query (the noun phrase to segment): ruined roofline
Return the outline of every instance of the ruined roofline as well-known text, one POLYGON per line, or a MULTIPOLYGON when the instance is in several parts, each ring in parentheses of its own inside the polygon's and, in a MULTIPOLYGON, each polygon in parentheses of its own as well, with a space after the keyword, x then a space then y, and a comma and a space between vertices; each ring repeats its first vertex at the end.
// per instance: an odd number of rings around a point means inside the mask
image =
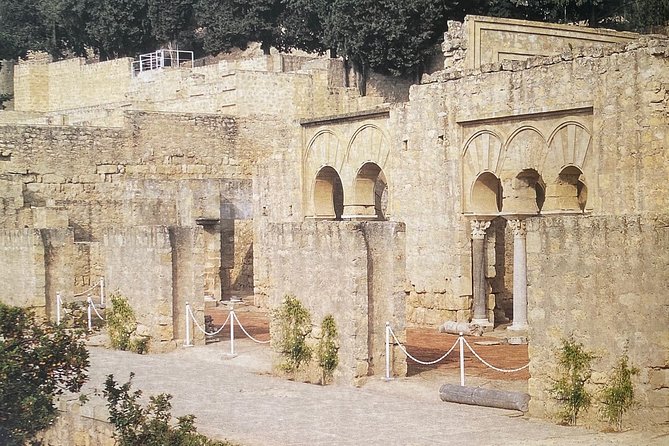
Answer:
POLYGON ((523 60, 504 60, 497 62, 485 63, 476 68, 450 67, 434 73, 423 75, 420 84, 427 84, 439 82, 446 82, 480 74, 503 71, 517 72, 543 66, 548 66, 584 58, 599 58, 608 57, 615 54, 627 53, 636 51, 645 50, 652 56, 669 58, 669 37, 661 35, 640 35, 638 39, 625 43, 617 43, 606 46, 576 47, 567 48, 557 54, 549 56, 533 56, 523 60))

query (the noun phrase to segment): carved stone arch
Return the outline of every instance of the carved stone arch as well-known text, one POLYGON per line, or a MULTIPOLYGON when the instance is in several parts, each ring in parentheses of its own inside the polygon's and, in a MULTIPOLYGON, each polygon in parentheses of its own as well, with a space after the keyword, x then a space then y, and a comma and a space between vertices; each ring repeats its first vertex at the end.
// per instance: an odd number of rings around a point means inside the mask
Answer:
MULTIPOLYGON (((483 129, 474 133, 466 142, 462 151, 462 172, 463 190, 469 190, 471 194, 467 194, 464 198, 464 206, 466 211, 473 211, 474 204, 472 200, 474 197, 473 191, 477 181, 482 173, 488 172, 497 177, 501 163, 502 151, 502 142, 503 138, 497 133, 488 129, 483 129)), ((478 187, 483 185, 479 182, 478 187)))
POLYGON ((345 158, 347 164, 351 166, 359 166, 367 160, 376 163, 381 169, 385 169, 390 157, 390 146, 388 137, 382 129, 374 124, 364 124, 357 129, 352 135, 347 146, 345 158))
POLYGON ((329 129, 322 129, 315 134, 310 140, 306 147, 303 157, 303 197, 305 208, 305 215, 309 217, 315 217, 317 213, 314 202, 314 196, 316 183, 315 180, 322 168, 328 166, 332 168, 341 176, 344 164, 344 152, 340 137, 333 131, 329 129))
POLYGON ((548 140, 548 150, 542 166, 547 172, 551 176, 561 171, 565 166, 572 165, 577 167, 582 171, 585 164, 591 143, 592 135, 586 126, 577 121, 570 120, 559 124, 551 134, 548 140))
POLYGON ((317 219, 330 219, 341 220, 343 212, 343 190, 340 176, 336 170, 331 166, 323 166, 318 172, 314 180, 312 197, 313 203, 313 217, 317 219))
POLYGON ((583 212, 586 206, 588 191, 582 169, 575 165, 571 164, 562 167, 558 175, 553 178, 551 182, 546 185, 546 201, 543 212, 547 213, 556 212, 583 212))
POLYGON ((502 187, 501 182, 498 177, 488 170, 480 173, 472 183, 470 191, 470 200, 471 206, 469 210, 478 215, 489 215, 496 214, 502 211, 502 187))
POLYGON ((545 158, 548 146, 545 137, 536 127, 529 125, 524 125, 515 130, 508 138, 503 147, 503 151, 500 172, 504 178, 504 172, 510 173, 514 176, 519 172, 528 169, 533 169, 539 172, 542 170, 542 163, 545 158))
POLYGON ((367 161, 358 168, 353 182, 350 189, 353 194, 353 198, 347 201, 347 214, 343 218, 386 220, 388 217, 388 201, 389 193, 388 180, 382 168, 377 164, 372 161, 367 161))

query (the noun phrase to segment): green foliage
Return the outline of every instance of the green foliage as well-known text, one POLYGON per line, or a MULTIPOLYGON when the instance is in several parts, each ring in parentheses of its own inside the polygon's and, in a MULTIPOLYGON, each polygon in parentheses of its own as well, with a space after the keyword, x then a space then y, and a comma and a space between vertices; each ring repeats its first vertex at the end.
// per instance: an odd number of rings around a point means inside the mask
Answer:
POLYGON ((312 330, 311 317, 309 312, 296 297, 290 295, 286 295, 281 306, 274 312, 273 316, 277 322, 279 330, 278 343, 279 351, 285 359, 281 366, 283 370, 290 373, 294 373, 304 364, 310 362, 312 355, 312 350, 307 343, 307 339, 312 330))
MULTIPOLYGON (((5 108, 4 107, 3 103, 6 102, 10 101, 13 99, 13 95, 9 93, 0 93, 0 110, 2 110, 5 108)), ((1 69, 1 65, 0 63, 0 67, 1 69)))
POLYGON ((141 354, 147 352, 149 338, 136 336, 137 323, 134 311, 126 298, 116 291, 110 296, 111 306, 106 312, 107 328, 111 343, 112 348, 131 351, 141 354))
POLYGON ((83 339, 83 332, 68 330, 48 323, 39 319, 29 310, 8 306, 0 303, 0 444, 8 446, 23 445, 40 431, 48 427, 57 414, 52 399, 65 391, 78 392, 87 379, 88 355, 83 339))
POLYGON ((639 368, 629 366, 629 359, 626 352, 619 360, 612 374, 607 383, 601 392, 601 398, 602 406, 599 413, 618 431, 622 430, 622 421, 624 413, 631 408, 635 406, 634 393, 634 386, 632 381, 632 377, 639 374, 639 368))
POLYGON ((132 391, 132 379, 135 374, 130 374, 130 380, 120 386, 114 379, 112 374, 107 376, 103 393, 108 402, 109 414, 109 420, 115 428, 115 437, 119 446, 230 446, 230 443, 212 440, 198 433, 194 425, 195 416, 189 415, 177 418, 176 426, 171 426, 171 395, 165 394, 150 397, 148 405, 144 408, 139 402, 143 393, 139 390, 132 391))
POLYGON ((562 346, 559 352, 559 366, 561 375, 556 381, 551 389, 551 394, 564 406, 559 414, 562 422, 571 425, 575 425, 579 413, 589 408, 592 402, 592 395, 586 388, 586 384, 591 376, 591 363, 596 357, 592 353, 585 351, 583 345, 571 338, 562 340, 562 346))
POLYGON ((329 314, 323 320, 321 324, 321 338, 318 345, 318 363, 322 371, 322 384, 326 384, 328 380, 332 378, 334 371, 339 363, 338 352, 339 348, 337 343, 338 333, 335 320, 333 315, 329 314))

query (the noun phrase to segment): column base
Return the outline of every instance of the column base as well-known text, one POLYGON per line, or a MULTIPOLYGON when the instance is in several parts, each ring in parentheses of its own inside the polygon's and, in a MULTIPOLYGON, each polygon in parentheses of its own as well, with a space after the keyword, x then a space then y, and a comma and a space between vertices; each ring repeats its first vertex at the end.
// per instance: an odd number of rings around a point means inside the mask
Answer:
POLYGON ((483 328, 484 332, 492 331, 494 328, 494 323, 491 322, 487 319, 471 319, 473 320, 469 323, 473 325, 477 325, 483 328))
POLYGON ((506 330, 519 332, 522 331, 526 331, 529 329, 529 325, 525 323, 526 324, 518 324, 512 323, 512 325, 508 326, 506 330))

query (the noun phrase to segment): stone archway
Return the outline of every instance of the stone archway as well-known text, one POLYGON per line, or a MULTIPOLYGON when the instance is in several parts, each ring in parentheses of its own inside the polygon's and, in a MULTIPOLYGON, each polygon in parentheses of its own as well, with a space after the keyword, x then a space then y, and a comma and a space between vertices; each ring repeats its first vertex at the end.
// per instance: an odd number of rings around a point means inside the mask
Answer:
POLYGON ((553 183, 547 185, 547 195, 545 208, 549 211, 584 211, 587 201, 587 187, 583 179, 583 173, 577 166, 569 165, 562 169, 553 183))
POLYGON ((319 170, 316 176, 313 191, 313 195, 314 217, 318 219, 326 219, 341 220, 344 206, 343 204, 344 194, 341 180, 339 175, 335 169, 329 166, 325 166, 319 170))
POLYGON ((501 181, 495 175, 490 172, 484 172, 476 178, 471 190, 471 209, 475 214, 482 215, 486 215, 495 214, 502 211, 502 201, 503 193, 501 181))
POLYGON ((353 190, 354 194, 354 202, 352 206, 348 206, 347 213, 351 209, 354 213, 351 218, 363 219, 386 220, 387 204, 388 198, 388 184, 385 176, 381 168, 375 163, 371 162, 367 162, 359 169, 355 178, 353 190))

